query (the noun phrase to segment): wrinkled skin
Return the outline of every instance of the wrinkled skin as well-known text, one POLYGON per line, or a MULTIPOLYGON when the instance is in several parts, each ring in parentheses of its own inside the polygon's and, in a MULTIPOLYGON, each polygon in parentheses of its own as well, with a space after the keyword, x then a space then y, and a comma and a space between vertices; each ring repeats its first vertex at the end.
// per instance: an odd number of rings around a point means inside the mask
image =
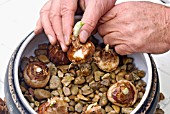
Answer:
MULTIPOLYGON (((72 33, 72 31, 74 23, 74 16, 77 9, 77 6, 78 0, 49 0, 42 8, 40 12, 40 17, 37 23, 36 27, 34 31, 36 34, 40 33, 44 28, 44 30, 47 35, 49 39, 50 43, 54 45, 57 41, 58 40, 61 46, 63 51, 66 52, 68 49, 68 44, 69 46, 71 42, 70 40, 70 36, 72 33)), ((81 8, 85 11, 83 15, 83 16, 82 20, 85 24, 81 30, 80 35, 80 41, 83 43, 85 43, 88 38, 89 37, 96 26, 101 16, 102 16, 113 7, 116 0, 79 0, 81 8), (95 12, 95 16, 94 14, 95 12)))
POLYGON ((123 55, 139 52, 154 53, 162 53, 168 51, 170 48, 170 31, 169 33, 170 27, 170 8, 165 7, 165 6, 149 2, 126 2, 124 3, 118 4, 114 7, 102 17, 101 21, 100 19, 101 24, 98 29, 98 31, 103 38, 105 43, 106 44, 110 44, 110 46, 114 46, 117 53, 123 55))

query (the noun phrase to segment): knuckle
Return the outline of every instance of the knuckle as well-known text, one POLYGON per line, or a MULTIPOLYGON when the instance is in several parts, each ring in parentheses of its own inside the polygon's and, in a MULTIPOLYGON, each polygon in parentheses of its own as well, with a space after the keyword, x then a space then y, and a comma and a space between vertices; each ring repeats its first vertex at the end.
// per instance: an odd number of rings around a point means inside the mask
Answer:
POLYGON ((120 54, 121 55, 127 55, 132 53, 131 48, 130 50, 129 46, 125 45, 117 45, 119 46, 115 46, 115 49, 116 53, 120 54))
POLYGON ((39 13, 41 15, 45 13, 48 14, 49 11, 45 10, 42 8, 39 13))
POLYGON ((95 26, 94 22, 88 21, 89 22, 85 21, 87 22, 83 21, 85 24, 82 28, 82 30, 86 30, 90 35, 95 28, 95 26))
POLYGON ((53 10, 50 10, 49 14, 49 18, 54 18, 55 16, 59 16, 59 13, 53 10))
POLYGON ((63 7, 61 10, 61 15, 63 16, 64 15, 73 14, 74 13, 74 9, 72 8, 63 7))
POLYGON ((145 48, 145 44, 143 43, 141 42, 143 42, 142 39, 138 38, 135 39, 137 40, 131 40, 133 41, 129 42, 129 47, 131 47, 131 49, 133 52, 137 52, 143 48, 144 46, 145 48))
POLYGON ((96 28, 95 27, 96 24, 94 20, 90 20, 86 22, 85 22, 92 30, 96 28))
POLYGON ((49 14, 48 17, 49 15, 49 19, 52 23, 54 19, 55 20, 56 17, 60 17, 61 15, 59 13, 52 10, 52 12, 51 10, 49 14))

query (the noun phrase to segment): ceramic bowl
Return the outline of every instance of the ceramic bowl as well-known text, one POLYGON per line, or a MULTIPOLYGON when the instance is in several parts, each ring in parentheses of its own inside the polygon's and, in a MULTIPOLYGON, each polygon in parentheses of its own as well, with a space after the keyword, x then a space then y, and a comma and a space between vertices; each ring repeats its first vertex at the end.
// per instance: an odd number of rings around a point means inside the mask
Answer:
MULTIPOLYGON (((28 57, 32 55, 34 55, 34 51, 37 47, 39 44, 44 43, 48 43, 48 39, 46 35, 43 33, 36 35, 32 32, 25 40, 20 46, 17 53, 16 52, 16 57, 15 57, 13 74, 14 76, 14 83, 16 90, 17 93, 22 103, 27 110, 32 114, 36 114, 36 113, 31 107, 27 101, 24 97, 21 91, 19 83, 18 74, 18 69, 20 65, 22 57, 28 57)), ((139 110, 146 100, 149 94, 151 87, 153 75, 152 74, 152 70, 151 61, 148 54, 144 53, 138 53, 134 54, 128 55, 133 58, 134 58, 134 63, 138 69, 143 70, 146 72, 146 76, 142 79, 147 83, 146 90, 146 92, 145 92, 143 97, 140 102, 137 106, 133 111, 132 114, 134 113, 134 114, 139 110)), ((97 35, 96 37, 98 37, 97 35)))
MULTIPOLYGON (((34 55, 34 50, 37 49, 38 45, 44 43, 49 43, 47 36, 43 33, 39 34, 40 35, 35 35, 33 31, 32 33, 29 34, 19 46, 16 51, 15 54, 16 52, 14 59, 12 63, 13 63, 12 70, 12 77, 14 80, 14 82, 15 90, 19 99, 24 107, 28 112, 32 114, 36 114, 36 113, 31 107, 23 95, 20 88, 18 76, 18 71, 21 61, 22 58, 24 57, 28 57, 32 55, 34 55)), ((140 102, 137 106, 133 111, 132 114, 134 114, 137 112, 141 111, 141 107, 145 104, 147 99, 148 99, 149 94, 151 91, 152 86, 153 82, 153 78, 154 76, 153 74, 151 60, 148 54, 144 53, 138 53, 134 54, 128 55, 133 58, 134 58, 134 63, 138 69, 143 70, 146 72, 146 76, 142 79, 147 83, 146 90, 143 97, 140 102)), ((81 19, 81 16, 76 16, 75 18, 75 22, 81 19)), ((100 41, 101 41, 101 37, 98 35, 93 36, 100 41)))

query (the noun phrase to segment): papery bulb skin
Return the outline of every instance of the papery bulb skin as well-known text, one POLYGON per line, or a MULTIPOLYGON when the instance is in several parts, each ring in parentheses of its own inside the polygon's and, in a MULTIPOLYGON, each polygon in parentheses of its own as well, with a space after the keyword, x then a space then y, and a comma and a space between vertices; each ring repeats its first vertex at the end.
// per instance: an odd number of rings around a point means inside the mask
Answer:
POLYGON ((32 62, 30 63, 25 67, 24 72, 24 79, 26 83, 26 84, 33 88, 41 88, 45 87, 48 82, 50 78, 50 72, 48 67, 42 62, 32 62))
POLYGON ((117 68, 119 64, 119 57, 112 49, 108 49, 107 44, 105 49, 96 51, 93 56, 94 58, 94 60, 97 66, 102 70, 106 72, 111 72, 117 69, 117 68))
POLYGON ((110 102, 111 102, 116 105, 123 107, 126 107, 131 106, 136 102, 137 96, 138 93, 136 87, 129 81, 125 80, 121 80, 111 86, 108 90, 107 95, 108 98, 110 102))

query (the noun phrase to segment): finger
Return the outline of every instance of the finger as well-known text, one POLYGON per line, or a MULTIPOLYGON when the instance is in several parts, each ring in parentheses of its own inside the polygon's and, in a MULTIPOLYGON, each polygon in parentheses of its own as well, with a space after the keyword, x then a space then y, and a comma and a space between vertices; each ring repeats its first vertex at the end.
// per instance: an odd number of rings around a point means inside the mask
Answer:
POLYGON ((114 31, 118 31, 123 29, 121 27, 123 26, 120 26, 121 24, 117 18, 115 18, 113 19, 108 21, 103 24, 100 24, 99 28, 98 26, 98 31, 101 36, 103 36, 110 33, 114 31))
POLYGON ((127 46, 129 45, 121 44, 120 45, 116 45, 115 48, 116 53, 120 54, 121 55, 125 55, 132 54, 132 52, 131 52, 129 47, 127 46))
POLYGON ((48 1, 43 7, 40 12, 40 17, 41 21, 40 19, 43 29, 44 27, 44 31, 48 37, 49 40, 51 44, 55 44, 56 43, 56 39, 55 34, 50 22, 49 17, 49 10, 51 5, 51 1, 48 1))
POLYGON ((118 5, 113 5, 115 6, 104 15, 102 16, 99 23, 104 23, 111 20, 116 17, 117 17, 118 13, 120 10, 117 8, 119 8, 118 5))
MULTIPOLYGON (((116 17, 117 15, 117 11, 116 13, 115 8, 113 8, 109 11, 103 16, 102 17, 100 20, 100 23, 104 23, 116 17)), ((114 7, 116 7, 115 5, 114 7)))
POLYGON ((90 0, 90 4, 89 2, 88 4, 83 15, 83 17, 81 21, 85 23, 83 27, 82 26, 81 31, 79 37, 80 35, 80 41, 84 43, 85 41, 86 43, 86 41, 92 32, 95 28, 95 27, 98 22, 98 21, 102 15, 100 11, 96 11, 97 7, 96 9, 96 5, 95 7, 97 1, 95 0, 91 1, 90 0))
POLYGON ((42 14, 41 15, 41 19, 42 25, 47 36, 51 44, 54 45, 56 42, 57 41, 55 35, 54 31, 49 20, 48 15, 49 14, 44 13, 42 14))
POLYGON ((62 0, 61 3, 62 4, 61 7, 62 23, 63 30, 64 40, 66 45, 69 45, 71 41, 70 40, 70 36, 71 36, 74 23, 74 17, 77 7, 77 2, 79 1, 75 0, 68 0, 70 1, 66 0, 62 0))
POLYGON ((43 27, 39 18, 36 24, 36 26, 34 30, 34 33, 37 34, 41 33, 43 31, 43 27))
POLYGON ((86 23, 85 24, 82 28, 80 34, 80 41, 82 42, 86 42, 86 41, 90 35, 93 30, 94 30, 96 25, 101 17, 102 16, 109 10, 114 6, 115 0, 101 1, 103 0, 86 0, 85 3, 86 8, 82 19, 82 22, 86 23))
POLYGON ((65 44, 63 35, 62 26, 61 12, 60 8, 61 10, 61 1, 59 0, 53 0, 51 6, 50 13, 49 17, 50 15, 50 18, 51 24, 55 33, 56 37, 60 44, 63 51, 65 52, 69 49, 68 48, 65 44))
POLYGON ((120 32, 116 31, 113 32, 108 34, 103 37, 104 43, 106 44, 110 44, 108 45, 113 46, 121 44, 126 42, 126 39, 124 39, 122 34, 120 32))

